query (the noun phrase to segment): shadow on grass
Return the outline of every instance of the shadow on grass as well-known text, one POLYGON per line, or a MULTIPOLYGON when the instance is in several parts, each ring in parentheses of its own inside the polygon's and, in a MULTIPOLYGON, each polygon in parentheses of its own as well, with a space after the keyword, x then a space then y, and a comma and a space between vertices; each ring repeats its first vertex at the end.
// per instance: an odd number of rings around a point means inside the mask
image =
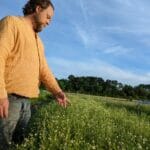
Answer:
POLYGON ((31 116, 35 115, 33 114, 44 106, 50 103, 56 102, 55 101, 52 95, 48 94, 44 96, 40 96, 38 99, 34 100, 33 101, 31 104, 31 113, 32 115, 31 116))

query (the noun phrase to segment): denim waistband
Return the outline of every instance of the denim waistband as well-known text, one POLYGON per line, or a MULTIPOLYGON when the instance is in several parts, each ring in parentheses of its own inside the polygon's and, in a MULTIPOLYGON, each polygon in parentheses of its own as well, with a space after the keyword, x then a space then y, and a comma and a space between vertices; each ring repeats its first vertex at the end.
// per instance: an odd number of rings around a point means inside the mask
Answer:
POLYGON ((20 98, 29 99, 29 97, 27 97, 13 93, 11 93, 7 95, 9 95, 16 96, 14 97, 20 98))

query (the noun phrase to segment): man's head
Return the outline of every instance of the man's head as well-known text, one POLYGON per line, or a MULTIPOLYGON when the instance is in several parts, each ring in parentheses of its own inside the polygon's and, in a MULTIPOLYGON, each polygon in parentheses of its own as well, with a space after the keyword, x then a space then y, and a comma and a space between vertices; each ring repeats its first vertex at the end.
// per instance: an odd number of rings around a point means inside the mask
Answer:
POLYGON ((23 9, 24 16, 30 16, 28 15, 32 16, 32 21, 33 27, 35 32, 39 32, 43 30, 42 29, 48 25, 52 18, 54 13, 54 7, 51 1, 49 0, 29 0, 25 5, 23 9))

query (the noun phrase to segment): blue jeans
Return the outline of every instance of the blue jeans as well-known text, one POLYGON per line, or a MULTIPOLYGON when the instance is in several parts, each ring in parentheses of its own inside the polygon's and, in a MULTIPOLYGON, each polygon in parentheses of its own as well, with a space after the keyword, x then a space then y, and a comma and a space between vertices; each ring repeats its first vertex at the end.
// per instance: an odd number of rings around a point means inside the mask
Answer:
POLYGON ((0 150, 6 150, 8 149, 11 142, 22 142, 20 141, 24 138, 27 125, 31 116, 30 102, 28 98, 22 97, 17 96, 17 95, 10 94, 8 95, 9 103, 9 107, 8 118, 1 118, 0 121, 0 150))

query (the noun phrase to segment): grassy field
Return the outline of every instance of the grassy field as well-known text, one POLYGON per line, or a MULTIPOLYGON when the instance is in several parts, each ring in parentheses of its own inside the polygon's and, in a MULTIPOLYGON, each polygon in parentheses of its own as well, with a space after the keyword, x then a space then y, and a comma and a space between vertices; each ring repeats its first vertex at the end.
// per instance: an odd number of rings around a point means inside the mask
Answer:
POLYGON ((102 150, 100 149, 109 150, 150 150, 150 106, 137 105, 135 102, 130 102, 123 99, 117 99, 104 97, 94 96, 79 94, 67 94, 72 104, 72 105, 65 109, 57 105, 51 97, 44 92, 42 92, 40 96, 38 102, 36 99, 33 103, 32 116, 30 123, 29 122, 28 136, 21 145, 17 145, 15 149, 20 150, 102 150))

